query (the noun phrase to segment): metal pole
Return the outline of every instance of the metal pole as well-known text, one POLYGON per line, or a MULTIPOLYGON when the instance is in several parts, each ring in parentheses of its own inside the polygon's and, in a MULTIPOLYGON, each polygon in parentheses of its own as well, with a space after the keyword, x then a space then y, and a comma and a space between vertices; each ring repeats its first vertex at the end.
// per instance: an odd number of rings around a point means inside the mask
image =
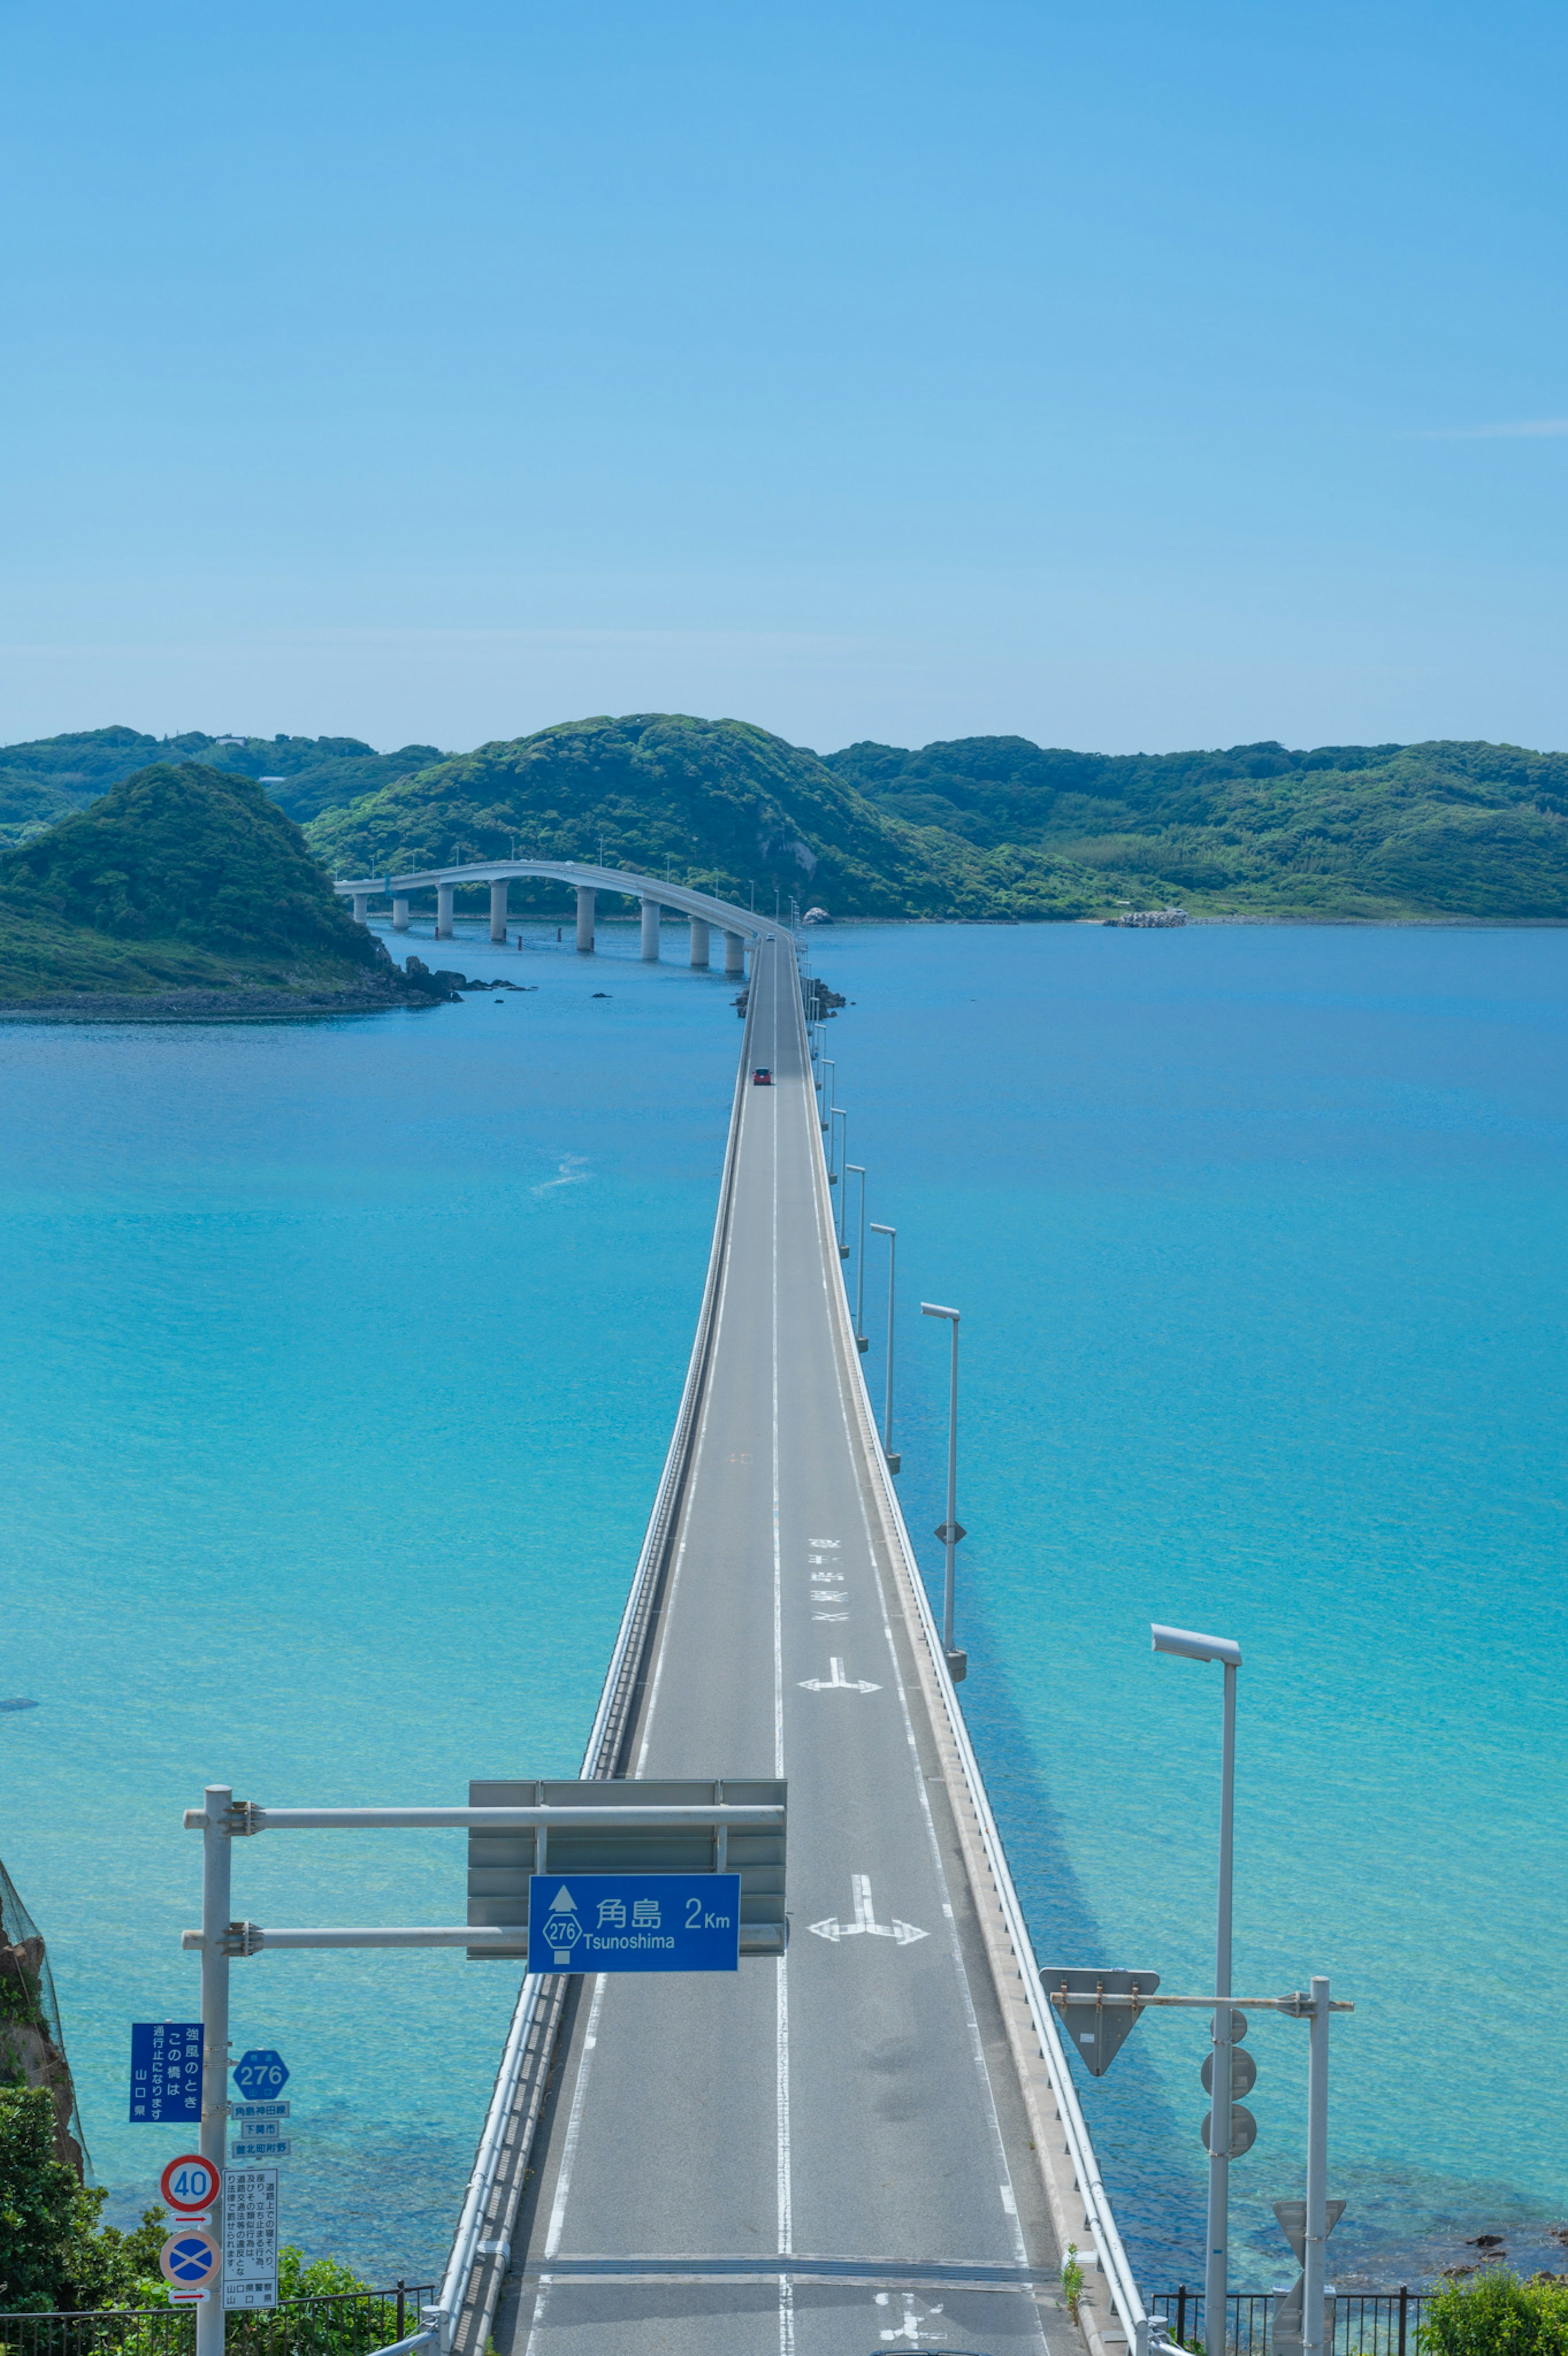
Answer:
MULTIPOLYGON (((843 1228, 843 1202, 845 1188, 842 1179, 847 1151, 847 1109, 834 1105, 832 1113, 832 1120, 843 1119, 844 1125, 843 1135, 838 1141, 838 1169, 840 1175, 838 1204, 838 1230, 837 1237, 841 1258, 845 1256, 845 1244, 843 1228)), ((830 1129, 830 1176, 832 1172, 832 1133, 830 1129)))
MULTIPOLYGON (((221 2175, 226 2157, 230 1959, 223 1942, 231 1915, 231 1837, 227 1826, 232 1801, 231 1786, 208 1786, 204 1794, 202 1903, 201 2012, 203 2029, 203 2087, 199 2151, 221 2175)), ((218 2277, 197 2309, 197 2356, 223 2356, 225 2323, 220 2264, 218 2277)), ((220 2193, 214 2204, 209 2230, 221 2245, 222 2207, 220 2193)))
POLYGON ((858 1348, 864 1353, 868 1344, 864 1328, 864 1284, 865 1222, 865 1171, 863 1165, 846 1165, 846 1173, 852 1170, 862 1179, 859 1190, 859 1230, 855 1317, 855 1335, 858 1348))
POLYGON ((1220 2356, 1227 2339, 1228 2212, 1232 2062, 1230 1991, 1231 1987, 1232 1877, 1236 1667, 1224 1663, 1224 1686, 1215 1997, 1214 2020, 1205 2298, 1205 2345, 1208 2356, 1220 2356))
POLYGON ((822 1058, 823 1072, 822 1086, 823 1098, 822 1126, 824 1130, 829 1130, 832 1114, 832 1105, 836 1085, 836 1070, 834 1059, 822 1058))
POLYGON ((896 1227, 872 1223, 871 1231, 886 1235, 889 1240, 889 1264, 886 1330, 886 1365, 885 1388, 884 1439, 885 1456, 888 1459, 890 1469, 894 1469, 891 1444, 891 1415, 893 1396, 896 1227))
POLYGON ((1310 2027, 1307 2154, 1304 2257, 1303 2356, 1323 2356, 1325 2332, 1329 1996, 1330 1979, 1314 1976, 1309 1984, 1312 2005, 1310 2027))

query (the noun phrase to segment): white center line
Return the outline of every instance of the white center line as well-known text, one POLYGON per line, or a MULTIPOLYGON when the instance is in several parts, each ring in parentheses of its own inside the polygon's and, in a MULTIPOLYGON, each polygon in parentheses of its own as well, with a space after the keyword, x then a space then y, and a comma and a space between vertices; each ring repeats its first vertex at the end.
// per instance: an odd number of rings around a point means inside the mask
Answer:
MULTIPOLYGON (((779 1108, 786 1099, 775 1096, 772 1148, 771 1364, 772 1492, 775 1776, 784 1775, 784 1693, 782 1622, 783 1593, 780 1514, 779 1206, 779 1108)), ((782 2254, 792 2250, 788 1954, 778 1964, 776 2024, 777 2187, 778 2248, 782 2254)), ((795 2342, 794 2284, 787 2274, 779 2277, 779 2356, 793 2356, 795 2342)), ((779 958, 769 966, 772 983, 772 1068, 779 1073, 779 958)))

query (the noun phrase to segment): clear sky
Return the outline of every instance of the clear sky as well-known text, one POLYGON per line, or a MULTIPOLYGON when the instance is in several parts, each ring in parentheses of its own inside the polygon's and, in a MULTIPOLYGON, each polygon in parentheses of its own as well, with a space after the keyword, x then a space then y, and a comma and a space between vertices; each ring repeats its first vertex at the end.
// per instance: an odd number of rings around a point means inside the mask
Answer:
POLYGON ((0 738, 97 725, 337 733, 459 747, 592 712, 669 709, 746 717, 815 747, 994 732, 1103 750, 1465 736, 1568 745, 1568 307, 1564 302, 1568 11, 1509 0, 555 0, 0 1, 4 484, 0 496, 0 738))

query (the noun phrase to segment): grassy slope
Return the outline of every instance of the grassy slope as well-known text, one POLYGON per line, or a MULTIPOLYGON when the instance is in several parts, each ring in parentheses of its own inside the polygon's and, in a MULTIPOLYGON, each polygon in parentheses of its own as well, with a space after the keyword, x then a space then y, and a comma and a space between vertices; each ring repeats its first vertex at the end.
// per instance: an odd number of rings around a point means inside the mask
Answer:
POLYGON ((16 844, 151 764, 197 760, 210 767, 254 779, 266 776, 284 779, 268 789, 282 808, 302 823, 326 806, 346 802, 444 757, 435 746, 411 745, 382 755, 357 739, 278 736, 230 743, 197 732, 164 741, 120 725, 0 747, 0 845, 16 844))
POLYGON ((253 782, 194 765, 159 764, 135 773, 91 807, 0 857, 0 999, 14 1003, 71 991, 140 991, 188 987, 376 988, 388 969, 380 945, 338 903, 297 829, 253 782))
POLYGON ((1272 913, 1568 917, 1568 757, 1503 745, 1450 743, 1291 751, 1273 743, 1218 753, 1103 756, 1039 748, 1020 738, 972 738, 908 752, 866 743, 829 756, 825 765, 891 814, 949 830, 980 848, 1008 841, 1062 854, 1108 877, 1112 896, 1146 901, 1169 894, 1192 905, 1272 913))
POLYGON ((1096 881, 1056 851, 979 847, 885 812, 811 755, 747 723, 657 714, 567 723, 514 742, 489 744, 315 820, 308 839, 338 873, 368 875, 474 856, 598 857, 601 837, 606 862, 660 875, 670 859, 675 874, 744 904, 755 885, 757 906, 770 907, 775 888, 842 915, 1077 916, 1104 896, 1096 881))

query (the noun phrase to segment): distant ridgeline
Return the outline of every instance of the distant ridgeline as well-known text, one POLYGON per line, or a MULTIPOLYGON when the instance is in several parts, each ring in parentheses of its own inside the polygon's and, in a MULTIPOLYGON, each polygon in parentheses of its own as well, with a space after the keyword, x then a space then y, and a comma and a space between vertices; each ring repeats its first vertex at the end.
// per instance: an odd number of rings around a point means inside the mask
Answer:
MULTIPOLYGON (((353 738, 188 736, 163 742, 118 727, 0 750, 0 841, 16 841, 153 760, 188 760, 256 782, 306 828, 309 845, 331 871, 365 875, 506 856, 594 859, 677 878, 764 909, 795 897, 843 916, 1030 920, 1101 916, 1178 902, 1192 913, 1339 917, 1434 916, 1568 920, 1568 755, 1459 742, 1291 751, 1272 743, 1216 751, 1113 756, 1041 748, 1018 736, 974 737, 908 750, 864 742, 822 757, 746 723, 648 713, 566 723, 456 757, 422 744, 382 755, 353 738)), ((559 891, 518 885, 513 905, 558 906, 559 891)))

